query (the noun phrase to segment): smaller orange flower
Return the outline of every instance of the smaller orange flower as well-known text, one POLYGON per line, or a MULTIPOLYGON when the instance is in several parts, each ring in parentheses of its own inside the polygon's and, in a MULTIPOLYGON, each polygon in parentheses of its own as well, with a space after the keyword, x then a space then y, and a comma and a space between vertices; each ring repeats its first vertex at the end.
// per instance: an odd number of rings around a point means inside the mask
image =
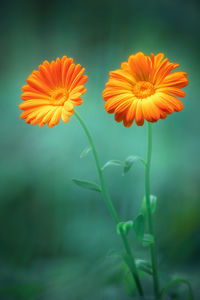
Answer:
POLYGON ((84 85, 88 78, 87 76, 83 74, 85 70, 80 64, 75 65, 72 58, 68 58, 65 56, 61 59, 57 58, 57 60, 50 63, 45 60, 41 66, 40 64, 38 72, 34 70, 27 80, 27 84, 22 87, 23 94, 21 96, 22 100, 24 100, 19 106, 19 108, 25 111, 21 115, 21 119, 26 119, 26 122, 34 125, 38 123, 40 126, 44 126, 47 122, 49 127, 52 127, 60 122, 60 117, 65 122, 69 121, 70 117, 73 113, 74 109, 74 105, 79 105, 84 101, 79 97, 86 92, 84 85))
POLYGON ((103 97, 106 102, 104 107, 108 113, 115 113, 115 120, 120 123, 122 120, 125 127, 130 127, 135 119, 135 121, 138 126, 142 126, 145 119, 149 122, 155 122, 161 119, 165 119, 167 115, 172 113, 175 111, 177 112, 183 109, 183 103, 176 97, 185 97, 185 92, 181 89, 188 84, 187 73, 183 72, 171 72, 180 65, 179 64, 169 62, 167 58, 164 58, 164 54, 160 53, 156 55, 146 56, 141 52, 129 57, 127 62, 122 63, 120 69, 110 72, 110 77, 103 92, 103 97))

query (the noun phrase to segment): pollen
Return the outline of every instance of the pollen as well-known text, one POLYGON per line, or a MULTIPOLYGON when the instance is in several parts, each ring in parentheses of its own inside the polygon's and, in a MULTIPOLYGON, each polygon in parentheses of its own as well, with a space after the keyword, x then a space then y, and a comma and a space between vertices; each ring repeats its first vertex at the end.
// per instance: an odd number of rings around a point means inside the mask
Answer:
POLYGON ((146 98, 154 94, 155 92, 153 84, 149 82, 144 81, 140 81, 134 85, 133 89, 133 93, 137 98, 141 99, 146 98))
POLYGON ((52 105, 57 106, 63 106, 64 103, 68 100, 69 96, 69 94, 66 89, 60 88, 55 90, 54 90, 51 95, 52 105))

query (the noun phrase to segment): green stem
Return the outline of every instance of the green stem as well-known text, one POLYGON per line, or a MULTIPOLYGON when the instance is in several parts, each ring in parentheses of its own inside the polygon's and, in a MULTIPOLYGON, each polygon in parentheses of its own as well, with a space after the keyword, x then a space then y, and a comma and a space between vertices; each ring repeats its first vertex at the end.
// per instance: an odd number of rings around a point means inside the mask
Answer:
MULTIPOLYGON (((105 202, 112 217, 117 226, 118 222, 119 224, 119 218, 107 191, 104 179, 103 174, 98 156, 92 137, 85 123, 78 113, 76 112, 75 111, 75 115, 82 126, 87 136, 92 149, 97 169, 99 177, 101 187, 103 196, 104 196, 105 202)), ((119 232, 121 233, 120 235, 122 238, 123 243, 130 260, 131 263, 130 270, 135 280, 138 290, 140 296, 143 296, 143 291, 138 274, 138 273, 133 255, 127 238, 124 232, 123 231, 119 232)))
MULTIPOLYGON (((154 231, 153 226, 151 209, 150 198, 150 167, 151 163, 152 143, 152 127, 150 122, 148 122, 147 133, 147 157, 145 171, 145 191, 146 201, 147 211, 148 223, 149 233, 154 237, 154 231)), ((160 299, 159 298, 159 285, 158 272, 156 256, 155 242, 155 238, 154 238, 154 242, 150 247, 152 266, 153 273, 154 287, 154 292, 156 300, 160 299)))

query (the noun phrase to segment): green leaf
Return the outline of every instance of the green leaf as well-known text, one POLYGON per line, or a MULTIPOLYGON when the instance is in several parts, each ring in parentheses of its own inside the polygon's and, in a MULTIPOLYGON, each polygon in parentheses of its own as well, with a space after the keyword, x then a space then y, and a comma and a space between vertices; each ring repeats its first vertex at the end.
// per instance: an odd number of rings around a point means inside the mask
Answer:
POLYGON ((118 160, 108 160, 110 161, 106 162, 102 168, 102 172, 106 167, 111 166, 120 166, 124 167, 124 164, 126 164, 122 161, 118 160))
POLYGON ((91 150, 91 147, 89 146, 85 147, 87 148, 83 148, 85 149, 81 152, 80 157, 81 158, 85 157, 91 150))
POLYGON ((152 275, 153 274, 152 267, 150 263, 144 260, 138 259, 135 260, 137 268, 142 271, 150 275, 152 275))
MULTIPOLYGON (((150 200, 151 214, 154 214, 156 210, 157 201, 157 197, 153 195, 150 195, 150 200)), ((142 207, 141 210, 145 217, 147 214, 147 209, 146 198, 145 196, 142 203, 142 207)))
POLYGON ((122 268, 123 266, 123 271, 122 269, 123 275, 123 280, 125 288, 126 291, 129 296, 135 296, 137 291, 137 289, 135 281, 131 272, 130 271, 130 263, 128 255, 125 255, 124 258, 125 263, 123 263, 122 268))
POLYGON ((143 246, 145 247, 149 246, 154 243, 154 237, 150 234, 144 234, 144 236, 142 242, 143 246))
POLYGON ((144 217, 143 214, 139 214, 139 216, 138 214, 134 220, 133 224, 133 228, 137 237, 139 241, 142 241, 144 235, 145 227, 144 217))
POLYGON ((128 172, 132 166, 135 161, 137 161, 137 157, 135 156, 130 156, 125 160, 124 173, 124 174, 128 172))
POLYGON ((141 161, 144 165, 146 164, 144 160, 140 157, 136 156, 130 156, 126 158, 123 172, 124 172, 123 174, 124 176, 126 172, 127 173, 135 162, 137 161, 141 161))
POLYGON ((85 181, 78 179, 72 179, 73 182, 79 186, 81 186, 83 188, 92 190, 100 192, 102 191, 100 187, 100 186, 95 183, 89 181, 85 181))
POLYGON ((121 234, 122 230, 125 234, 126 235, 127 235, 130 229, 133 225, 133 223, 130 219, 130 221, 124 222, 119 222, 117 225, 117 232, 120 236, 121 234))
POLYGON ((162 299, 168 292, 170 288, 174 285, 178 283, 182 283, 186 285, 188 288, 188 293, 186 298, 184 299, 187 300, 194 300, 194 298, 192 290, 190 283, 186 280, 182 278, 177 278, 172 280, 162 289, 160 297, 162 299))

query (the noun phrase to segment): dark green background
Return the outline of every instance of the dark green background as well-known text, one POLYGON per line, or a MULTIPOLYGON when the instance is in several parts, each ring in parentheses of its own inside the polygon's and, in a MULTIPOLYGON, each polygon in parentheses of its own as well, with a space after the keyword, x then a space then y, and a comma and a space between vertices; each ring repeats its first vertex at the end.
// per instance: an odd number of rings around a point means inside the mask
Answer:
MULTIPOLYGON (((109 71, 119 68, 122 61, 126 61, 130 54, 141 51, 146 54, 164 52, 171 61, 180 63, 180 70, 188 72, 189 83, 183 103, 185 108, 182 112, 173 114, 153 125, 153 151, 151 177, 152 193, 158 195, 158 204, 155 220, 162 283, 168 281, 166 274, 180 276, 189 279, 193 287, 197 300, 200 296, 199 283, 200 267, 199 166, 200 128, 199 124, 200 64, 199 32, 200 28, 200 6, 198 1, 174 0, 132 1, 134 0, 114 1, 105 0, 97 1, 54 1, 5 1, 1 3, 0 22, 1 37, 0 82, 0 107, 1 111, 0 126, 1 135, 0 202, 0 299, 4 300, 124 300, 131 299, 125 292, 124 281, 121 271, 120 259, 116 253, 123 249, 115 227, 110 217, 100 194, 79 188, 72 183, 71 178, 80 178, 97 181, 97 174, 91 152, 87 157, 80 159, 80 153, 89 143, 74 115, 68 124, 61 123, 53 128, 27 125, 20 117, 18 106, 20 102, 21 88, 29 74, 46 59, 50 61, 64 55, 74 58, 75 62, 83 65, 89 78, 83 105, 76 108, 91 130, 102 164, 111 159, 124 159, 131 154, 145 156, 146 126, 140 127, 134 125, 128 129, 115 122, 112 115, 108 115, 104 109, 102 94, 109 71)), ((144 193, 144 173, 141 165, 137 162, 126 176, 121 176, 122 172, 121 168, 111 167, 105 170, 105 177, 109 192, 122 221, 131 219, 138 214, 144 193)), ((141 249, 132 232, 130 238, 137 257, 148 257, 148 252, 141 249)), ((147 292, 151 293, 150 283, 148 277, 143 279, 147 292)))

